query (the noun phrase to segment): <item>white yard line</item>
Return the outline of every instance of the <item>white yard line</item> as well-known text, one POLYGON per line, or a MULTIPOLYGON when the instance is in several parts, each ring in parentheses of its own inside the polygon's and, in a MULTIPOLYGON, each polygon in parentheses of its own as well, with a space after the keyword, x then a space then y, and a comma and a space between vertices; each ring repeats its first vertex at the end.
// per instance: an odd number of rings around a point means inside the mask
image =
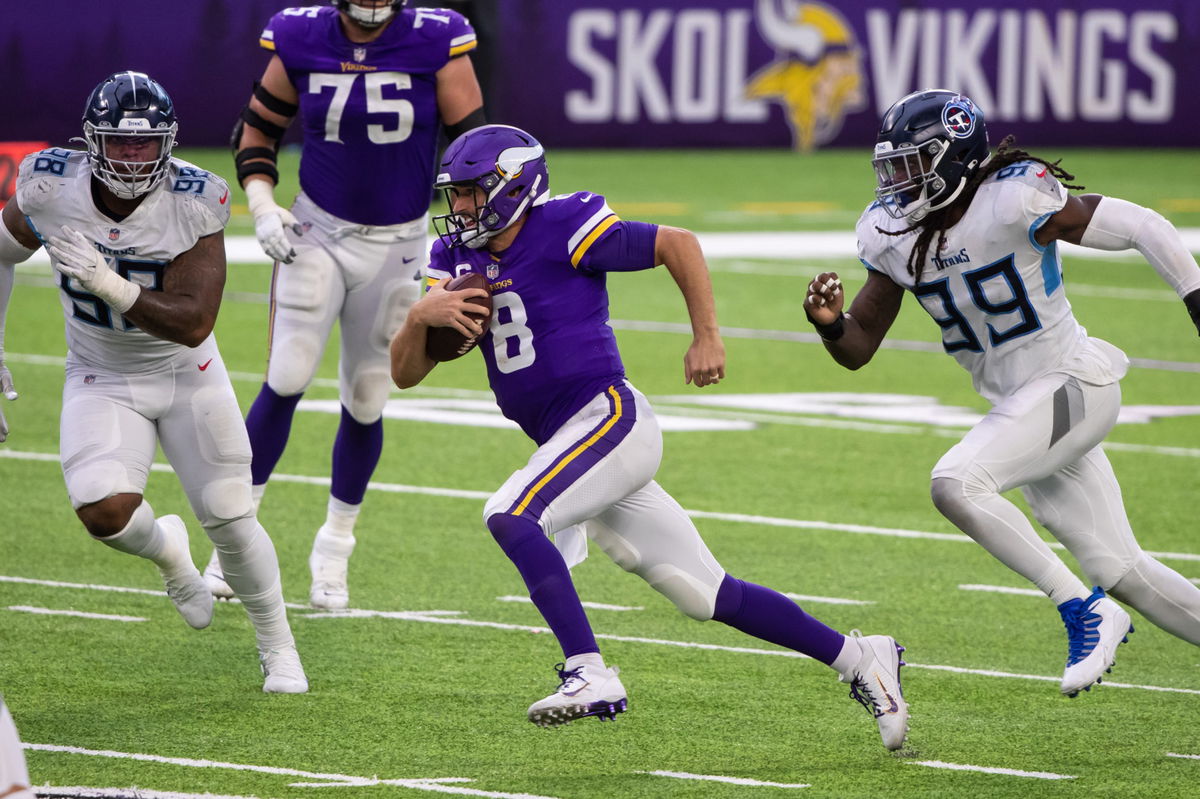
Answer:
POLYGON ((941 761, 909 761, 909 765, 917 765, 941 769, 978 772, 991 774, 1050 780, 1059 780, 1076 779, 1076 776, 1037 771, 1025 771, 1013 769, 949 763, 941 761))
POLYGON ((741 778, 713 775, 703 775, 681 772, 658 770, 652 771, 637 771, 633 773, 679 779, 716 782, 744 786, 799 789, 813 787, 809 784, 790 784, 762 781, 746 778, 741 778))
MULTIPOLYGON (((292 614, 292 619, 322 620, 333 619, 381 618, 403 621, 486 628, 535 634, 549 634, 551 630, 542 626, 506 623, 465 618, 462 611, 447 610, 387 611, 364 609, 350 609, 338 611, 310 611, 303 606, 288 605, 299 612, 292 614)), ((614 641, 733 653, 802 659, 809 659, 805 655, 791 650, 728 646, 698 642, 596 633, 595 638, 614 641)), ((1049 682, 1061 681, 1061 676, 1045 676, 943 665, 914 663, 910 661, 907 667, 967 675, 1049 682)), ((1151 691, 1200 695, 1200 690, 1105 681, 1104 686, 1139 689, 1151 691)), ((75 584, 93 590, 116 590, 111 586, 89 586, 75 584)), ((35 583, 34 579, 19 579, 20 582, 35 583)))
POLYGON ((876 602, 862 600, 842 598, 807 595, 788 592, 784 592, 784 596, 799 601, 811 603, 845 605, 872 605, 876 602))
MULTIPOLYGON (((618 611, 642 611, 645 607, 637 606, 626 606, 584 601, 580 603, 586 608, 599 610, 618 611)), ((496 597, 497 601, 513 603, 532 604, 532 598, 525 596, 515 596, 510 595, 506 596, 496 597)))
POLYGON ((440 778, 385 779, 338 774, 317 773, 294 769, 186 758, 168 757, 150 754, 130 753, 108 750, 94 750, 70 746, 24 743, 23 747, 28 750, 150 762, 192 768, 205 768, 252 772, 274 775, 297 777, 315 781, 291 783, 292 787, 351 787, 385 785, 423 791, 502 799, 558 799, 534 794, 487 791, 464 787, 455 783, 472 782, 467 778, 454 777, 440 778))
POLYGON ((139 787, 119 788, 109 788, 78 786, 40 786, 34 786, 37 796, 56 799, 259 799, 259 797, 208 793, 185 793, 170 791, 157 791, 139 787))
POLYGON ((957 587, 961 590, 987 592, 1038 597, 1047 597, 1042 591, 1035 589, 1022 588, 977 584, 961 584, 957 587))
POLYGON ((1184 754, 1167 752, 1165 756, 1176 758, 1189 759, 1200 760, 1200 754, 1184 754))
POLYGON ((103 614, 69 610, 52 609, 32 606, 18 605, 6 607, 8 611, 22 612, 41 615, 54 615, 78 617, 87 619, 126 622, 144 622, 149 620, 141 617, 111 614, 103 614))
MULTIPOLYGON (((819 520, 803 520, 747 514, 714 512, 684 509, 691 518, 797 529, 842 532, 900 538, 973 543, 968 536, 958 533, 944 533, 831 522, 819 520)), ((371 481, 368 488, 375 491, 436 496, 477 500, 487 500, 492 492, 384 483, 371 481)), ((0 449, 0 458, 58 463, 59 457, 55 454, 26 452, 0 449)), ((277 473, 270 478, 275 481, 298 483, 328 488, 331 478, 277 473)), ((1162 559, 1200 562, 1200 554, 1158 551, 1146 551, 1150 556, 1162 559)), ((168 464, 156 463, 151 467, 154 472, 173 473, 168 464)), ((1057 542, 1049 542, 1051 548, 1063 550, 1064 546, 1057 542)))

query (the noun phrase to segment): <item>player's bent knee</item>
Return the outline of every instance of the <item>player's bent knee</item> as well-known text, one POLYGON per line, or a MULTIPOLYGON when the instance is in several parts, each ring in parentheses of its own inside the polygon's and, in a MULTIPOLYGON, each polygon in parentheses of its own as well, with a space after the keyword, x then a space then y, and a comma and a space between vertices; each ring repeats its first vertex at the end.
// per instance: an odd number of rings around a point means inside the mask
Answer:
POLYGON ((1146 587, 1145 574, 1152 570, 1137 567, 1154 560, 1144 552, 1138 551, 1134 557, 1117 557, 1113 555, 1092 555, 1079 558, 1080 566, 1093 585, 1097 585, 1107 591, 1117 594, 1136 594, 1146 587))
POLYGON ((143 500, 142 494, 121 493, 110 496, 99 501, 76 508, 76 514, 91 536, 98 538, 106 538, 115 535, 125 529, 136 510, 143 500))
POLYGON ((343 390, 341 400, 343 405, 354 420, 361 424, 372 424, 381 417, 392 383, 388 370, 361 370, 354 376, 347 390, 343 390))
POLYGON ((672 601, 680 611, 690 618, 701 621, 709 620, 713 617, 719 584, 711 585, 690 575, 673 565, 665 564, 649 569, 644 576, 651 586, 672 601))
POLYGON ((965 483, 960 479, 947 477, 934 477, 931 481, 931 498, 936 508, 946 517, 953 518, 966 501, 965 483))
POLYGON ((253 516, 253 502, 249 478, 242 476, 214 480, 203 487, 201 494, 201 507, 197 511, 197 515, 202 525, 207 529, 226 524, 234 520, 253 516))

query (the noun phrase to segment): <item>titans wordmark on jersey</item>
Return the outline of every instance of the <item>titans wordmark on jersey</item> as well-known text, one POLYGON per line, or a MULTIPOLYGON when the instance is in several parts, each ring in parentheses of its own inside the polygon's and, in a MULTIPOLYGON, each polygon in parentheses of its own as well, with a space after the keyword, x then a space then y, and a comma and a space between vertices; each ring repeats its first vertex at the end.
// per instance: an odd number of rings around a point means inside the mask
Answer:
MULTIPOLYGON (((135 211, 119 223, 100 212, 92 198, 90 166, 85 152, 50 148, 26 157, 19 168, 15 199, 42 243, 68 225, 87 236, 117 273, 147 290, 162 291, 164 270, 175 257, 191 249, 201 237, 222 231, 230 218, 229 188, 223 179, 180 160, 172 158, 168 174, 145 198, 135 211)), ((148 335, 67 276, 55 271, 65 318, 67 346, 75 356, 97 366, 117 370, 139 370, 175 356, 185 346, 148 335)))
POLYGON ((1045 166, 1035 162, 1020 162, 1001 169, 984 181, 961 220, 947 231, 943 248, 930 253, 916 285, 906 266, 918 232, 888 235, 909 225, 905 220, 893 220, 876 201, 864 211, 857 225, 859 256, 866 268, 880 272, 914 295, 942 330, 943 348, 971 373, 976 390, 993 404, 1036 377, 1052 371, 1065 370, 1102 383, 1119 378, 1121 355, 1105 343, 1101 354, 1074 317, 1064 291, 1061 260, 1056 241, 1044 247, 1035 240, 1035 232, 1067 203, 1067 191, 1045 166))

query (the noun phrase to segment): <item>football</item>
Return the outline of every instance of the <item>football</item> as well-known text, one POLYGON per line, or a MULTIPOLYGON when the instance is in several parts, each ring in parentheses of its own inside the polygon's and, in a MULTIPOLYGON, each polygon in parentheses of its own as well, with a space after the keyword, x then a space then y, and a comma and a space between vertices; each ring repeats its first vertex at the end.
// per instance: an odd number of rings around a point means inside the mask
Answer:
MULTIPOLYGON (((427 330, 426 353, 432 360, 440 362, 453 360, 469 352, 478 342, 478 338, 468 338, 452 327, 431 327, 427 330)), ((472 297, 467 301, 480 307, 478 314, 470 314, 481 320, 485 330, 489 322, 492 311, 492 300, 487 279, 481 274, 469 272, 451 279, 444 288, 448 291, 481 288, 489 291, 487 297, 472 297)))

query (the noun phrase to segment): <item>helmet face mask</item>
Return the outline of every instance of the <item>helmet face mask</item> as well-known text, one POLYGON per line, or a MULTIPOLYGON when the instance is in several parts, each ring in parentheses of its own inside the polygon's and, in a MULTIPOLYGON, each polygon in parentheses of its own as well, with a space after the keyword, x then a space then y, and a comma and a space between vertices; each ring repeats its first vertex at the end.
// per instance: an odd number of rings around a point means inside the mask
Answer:
POLYGON ((927 90, 911 94, 898 101, 885 113, 872 161, 877 180, 876 196, 886 212, 894 218, 918 222, 931 212, 946 207, 958 197, 976 171, 988 159, 989 147, 983 115, 969 98, 944 90, 927 90))
POLYGON ((123 72, 114 74, 100 83, 88 98, 83 119, 83 131, 93 175, 120 199, 134 199, 151 191, 167 174, 178 126, 171 99, 160 85, 143 73, 123 72))
POLYGON ((333 4, 339 11, 344 12, 352 21, 365 28, 376 28, 391 20, 407 2, 407 0, 391 0, 385 3, 371 6, 362 5, 352 0, 333 0, 333 4))
POLYGON ((434 188, 444 190, 449 213, 433 217, 434 228, 447 247, 465 246, 472 249, 481 248, 490 240, 510 227, 531 207, 544 203, 549 197, 548 174, 543 148, 531 135, 517 128, 503 125, 487 125, 467 131, 454 141, 444 153, 434 188), (464 207, 463 198, 469 193, 474 198, 469 209, 464 207))

